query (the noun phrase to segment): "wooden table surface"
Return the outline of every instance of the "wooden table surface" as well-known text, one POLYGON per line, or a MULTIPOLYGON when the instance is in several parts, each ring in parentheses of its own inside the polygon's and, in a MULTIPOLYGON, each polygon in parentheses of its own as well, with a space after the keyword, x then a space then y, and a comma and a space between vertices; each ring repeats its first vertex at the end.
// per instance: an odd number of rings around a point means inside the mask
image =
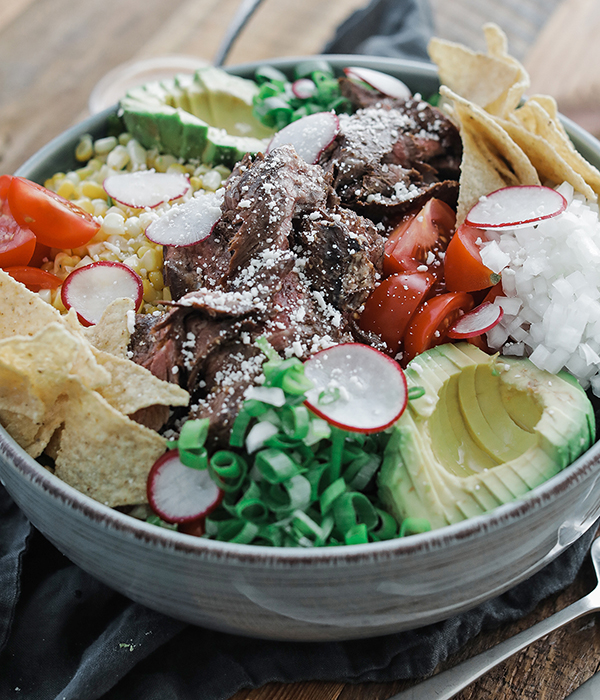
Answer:
MULTIPOLYGON (((10 173, 51 138, 86 115, 89 93, 104 74, 125 61, 169 54, 193 55, 210 61, 237 6, 237 0, 105 0, 0 0, 0 172, 10 173)), ((573 623, 537 643, 493 671, 456 697, 462 700, 533 698, 537 699, 562 700, 599 668, 600 639, 593 616, 573 623)), ((230 64, 282 55, 302 55, 318 52, 340 21, 367 0, 265 0, 229 56, 230 64)), ((334 682, 309 682, 286 685, 270 684, 255 691, 239 691, 234 700, 384 700, 409 685, 403 682, 353 685, 334 682)), ((574 584, 561 594, 552 597, 522 621, 482 635, 443 665, 448 667, 542 619, 587 593, 594 586, 594 575, 587 561, 574 584)), ((534 64, 544 66, 538 55, 534 64)))

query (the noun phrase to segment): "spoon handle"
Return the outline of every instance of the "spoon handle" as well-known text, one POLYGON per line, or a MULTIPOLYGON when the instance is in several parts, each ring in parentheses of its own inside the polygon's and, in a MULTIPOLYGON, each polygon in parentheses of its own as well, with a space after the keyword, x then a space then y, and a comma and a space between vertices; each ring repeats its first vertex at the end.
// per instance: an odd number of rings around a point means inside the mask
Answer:
POLYGON ((488 671, 531 644, 562 626, 596 609, 591 600, 592 593, 551 616, 514 636, 450 669, 434 676, 418 684, 389 698, 388 700, 448 700, 488 671))
POLYGON ((263 0, 242 0, 232 20, 228 26, 221 43, 213 59, 213 65, 220 67, 223 65, 232 46, 242 30, 262 1, 263 0))

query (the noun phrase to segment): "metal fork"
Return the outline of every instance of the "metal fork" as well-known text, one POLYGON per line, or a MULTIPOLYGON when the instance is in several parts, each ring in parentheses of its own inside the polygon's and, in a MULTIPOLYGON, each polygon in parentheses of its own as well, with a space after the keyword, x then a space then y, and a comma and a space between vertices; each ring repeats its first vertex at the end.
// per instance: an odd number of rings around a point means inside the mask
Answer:
POLYGON ((592 612, 600 611, 600 538, 594 541, 590 551, 592 561, 598 581, 594 590, 584 597, 544 620, 482 653, 448 670, 443 672, 389 698, 388 700, 448 700, 490 670, 526 647, 564 625, 592 612))

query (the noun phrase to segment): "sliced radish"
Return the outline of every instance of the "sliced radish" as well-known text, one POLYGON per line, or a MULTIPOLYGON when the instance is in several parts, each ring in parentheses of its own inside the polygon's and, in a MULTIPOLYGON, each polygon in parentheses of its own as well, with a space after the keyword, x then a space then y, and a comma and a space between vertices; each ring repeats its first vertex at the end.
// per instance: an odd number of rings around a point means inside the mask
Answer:
POLYGON ((407 85, 400 80, 383 72, 367 68, 359 67, 345 67, 344 72, 348 78, 361 80, 383 94, 390 97, 402 100, 408 100, 411 96, 411 92, 407 85))
POLYGON ((331 144, 339 131, 339 118, 332 112, 319 112, 294 121, 275 134, 267 149, 267 154, 284 145, 292 145, 299 156, 309 163, 316 163, 324 149, 331 144))
POLYGON ((171 201, 182 196, 188 191, 190 186, 188 177, 182 173, 162 173, 149 170, 123 173, 109 176, 103 182, 104 189, 111 198, 124 205, 134 208, 153 208, 165 202, 171 201))
POLYGON ((469 225, 481 228, 513 228, 527 225, 557 216, 565 210, 567 202, 563 195, 549 187, 533 185, 524 185, 503 188, 495 191, 479 199, 466 216, 466 221, 469 225))
POLYGON ((225 191, 221 189, 216 192, 211 192, 195 196, 182 204, 173 207, 165 214, 151 223, 146 230, 146 237, 157 244, 183 247, 192 245, 208 237, 221 216, 221 206, 225 191))
POLYGON ((97 324, 106 308, 114 301, 121 298, 129 298, 133 300, 136 309, 141 305, 143 294, 143 288, 142 281, 138 274, 124 264, 117 262, 101 261, 73 270, 64 281, 61 292, 61 298, 64 305, 67 309, 74 308, 82 324, 87 326, 97 324))
POLYGON ((192 521, 205 516, 217 507, 223 498, 223 492, 211 478, 207 469, 196 469, 185 466, 179 459, 179 453, 177 449, 173 449, 162 455, 151 468, 147 482, 147 494, 149 503, 154 511, 165 521, 171 523, 182 523, 192 521))
POLYGON ((292 91, 295 96, 300 99, 308 99, 313 96, 316 90, 316 85, 311 79, 307 78, 300 78, 292 83, 292 91))
POLYGON ((317 352, 304 363, 305 375, 315 386, 306 393, 306 404, 312 411, 332 424, 345 430, 368 433, 384 430, 398 419, 407 406, 407 386, 404 373, 398 364, 388 356, 369 346, 357 343, 346 343, 317 352))
POLYGON ((484 302, 479 306, 459 318, 450 328, 447 333, 450 338, 457 339, 463 339, 477 336, 487 332, 497 325, 502 318, 503 314, 503 308, 490 302, 484 302))

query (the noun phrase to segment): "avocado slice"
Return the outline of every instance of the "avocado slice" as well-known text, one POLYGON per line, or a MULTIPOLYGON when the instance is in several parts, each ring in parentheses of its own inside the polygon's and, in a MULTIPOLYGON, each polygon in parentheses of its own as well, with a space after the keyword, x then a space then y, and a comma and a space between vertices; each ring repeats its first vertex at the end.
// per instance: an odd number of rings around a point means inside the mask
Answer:
POLYGON ((146 148, 155 148, 162 153, 169 153, 185 160, 194 159, 215 165, 222 164, 231 167, 247 153, 255 153, 266 150, 267 140, 273 133, 254 117, 252 110, 254 96, 259 89, 253 81, 233 76, 218 68, 208 67, 200 69, 193 75, 180 74, 168 79, 150 82, 130 89, 120 103, 120 113, 129 132, 146 148))
POLYGON ((406 518, 425 518, 436 528, 478 515, 518 498, 556 474, 583 453, 595 441, 595 423, 592 405, 581 386, 567 373, 551 374, 537 368, 528 359, 490 356, 467 342, 437 346, 412 360, 406 371, 408 387, 424 386, 425 394, 411 402, 392 430, 378 479, 379 495, 389 511, 400 521, 406 518))

